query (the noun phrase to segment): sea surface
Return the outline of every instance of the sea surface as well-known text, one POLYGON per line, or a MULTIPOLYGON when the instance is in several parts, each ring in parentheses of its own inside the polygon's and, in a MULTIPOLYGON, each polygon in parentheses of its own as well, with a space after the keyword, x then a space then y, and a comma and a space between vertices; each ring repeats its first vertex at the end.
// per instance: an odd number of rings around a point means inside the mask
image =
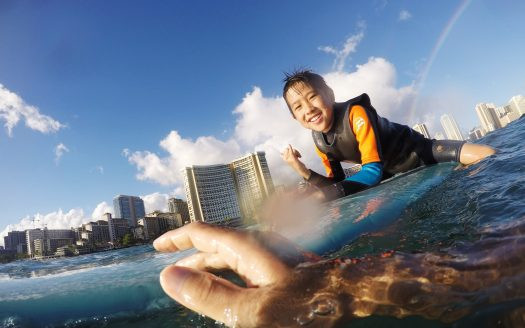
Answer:
MULTIPOLYGON (((482 231, 525 220, 525 116, 504 128, 491 133, 479 141, 497 148, 498 154, 472 167, 458 169, 448 168, 434 180, 417 188, 414 182, 401 193, 407 177, 390 182, 391 187, 382 189, 384 199, 392 199, 383 206, 391 206, 388 211, 381 212, 381 205, 366 213, 371 198, 359 195, 328 204, 328 212, 332 214, 321 217, 319 221, 329 228, 334 219, 342 220, 350 218, 355 222, 379 221, 383 223, 350 236, 352 241, 341 245, 336 242, 314 242, 311 247, 320 249, 326 257, 376 255, 388 250, 411 252, 436 252, 480 239, 482 231), (366 214, 356 216, 356 206, 366 214)), ((158 277, 161 269, 192 251, 173 254, 156 253, 150 245, 117 250, 74 257, 41 261, 25 260, 0 265, 0 327, 220 327, 214 321, 196 314, 180 306, 165 295, 159 286, 158 277)), ((477 311, 452 326, 467 327, 503 327, 505 323, 502 318, 515 307, 525 305, 519 301, 511 304, 497 304, 477 311)), ((381 317, 371 317, 350 322, 349 327, 448 327, 442 323, 415 317, 400 319, 381 317)), ((372 196, 374 188, 366 192, 372 196)))

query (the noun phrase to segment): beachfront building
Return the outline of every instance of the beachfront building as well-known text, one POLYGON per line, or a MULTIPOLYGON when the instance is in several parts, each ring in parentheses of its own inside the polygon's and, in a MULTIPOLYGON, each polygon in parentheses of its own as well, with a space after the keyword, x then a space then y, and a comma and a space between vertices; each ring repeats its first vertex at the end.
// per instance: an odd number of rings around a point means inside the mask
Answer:
POLYGON ((81 237, 86 240, 87 244, 94 246, 106 247, 108 242, 111 240, 110 235, 109 229, 109 225, 108 221, 104 220, 99 220, 95 222, 90 222, 82 225, 82 229, 83 231, 81 237))
POLYGON ((73 245, 75 241, 75 234, 74 230, 62 229, 49 229, 45 228, 43 229, 32 229, 26 230, 26 235, 27 251, 28 255, 33 256, 37 255, 41 256, 46 255, 53 255, 57 248, 68 245, 73 245))
POLYGON ((116 195, 113 200, 114 210, 114 214, 116 218, 127 219, 129 227, 135 227, 137 224, 137 220, 145 216, 145 209, 143 200, 139 197, 135 196, 121 195, 116 195))
POLYGON ((109 232, 110 242, 114 245, 119 242, 121 238, 123 238, 126 234, 130 232, 130 225, 129 227, 130 220, 126 219, 118 218, 114 218, 108 213, 104 214, 108 220, 108 226, 109 232))
POLYGON ((17 253, 23 253, 25 248, 26 252, 27 252, 27 246, 26 235, 25 231, 10 231, 12 232, 8 232, 7 236, 4 237, 4 246, 5 250, 8 250, 17 251, 17 253))
POLYGON ((161 233, 181 227, 184 223, 184 222, 180 213, 179 213, 155 211, 146 215, 148 217, 157 218, 159 228, 159 232, 161 233))
POLYGON ((501 106, 496 108, 495 110, 497 114, 499 121, 500 124, 502 128, 520 117, 519 113, 514 111, 511 105, 504 105, 506 106, 501 106))
POLYGON ((425 138, 430 139, 431 139, 430 134, 425 124, 423 123, 417 123, 419 124, 415 124, 413 127, 414 130, 422 134, 425 138))
POLYGON ((264 152, 255 152, 234 160, 230 165, 233 175, 242 218, 246 221, 253 219, 262 203, 274 190, 274 186, 264 152))
POLYGON ((183 169, 185 190, 188 203, 188 208, 191 221, 200 221, 217 224, 225 224, 231 221, 239 221, 241 217, 240 207, 237 198, 233 174, 228 164, 219 164, 217 165, 198 166, 196 165, 183 169))
POLYGON ((521 95, 516 95, 518 96, 513 96, 509 101, 509 105, 514 113, 519 117, 520 117, 525 114, 525 97, 521 95))
POLYGON ((482 128, 478 127, 474 127, 469 133, 469 139, 473 141, 477 140, 483 137, 484 136, 484 132, 482 128))
POLYGON ((144 239, 146 240, 150 240, 155 238, 160 235, 160 230, 157 218, 153 217, 145 217, 138 220, 138 225, 142 227, 142 231, 144 239))
POLYGON ((228 164, 186 167, 183 171, 186 196, 188 201, 188 208, 191 221, 201 221, 222 224, 236 225, 254 219, 258 208, 263 201, 269 194, 273 193, 274 187, 264 152, 255 152, 239 158, 228 164))
POLYGON ((188 209, 188 205, 187 202, 181 199, 175 198, 171 198, 168 200, 168 204, 169 212, 171 213, 180 214, 182 222, 186 223, 190 221, 190 217, 188 209))
POLYGON ((501 127, 498 116, 495 109, 496 107, 493 103, 478 103, 475 108, 477 115, 481 123, 481 125, 485 132, 486 133, 493 131, 501 127))
POLYGON ((443 128, 448 139, 455 140, 464 140, 463 137, 455 120, 452 116, 447 114, 443 114, 440 119, 443 128))

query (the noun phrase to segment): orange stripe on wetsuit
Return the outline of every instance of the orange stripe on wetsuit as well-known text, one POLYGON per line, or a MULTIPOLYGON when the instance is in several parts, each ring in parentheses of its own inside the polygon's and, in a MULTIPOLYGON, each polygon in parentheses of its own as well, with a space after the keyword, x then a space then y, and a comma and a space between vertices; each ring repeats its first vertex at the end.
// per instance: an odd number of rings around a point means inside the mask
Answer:
POLYGON ((354 105, 351 109, 349 115, 349 122, 358 143, 358 147, 361 154, 361 163, 362 165, 374 162, 381 162, 378 149, 378 145, 375 133, 371 123, 365 110, 362 106, 354 105))
MULTIPOLYGON (((349 114, 349 123, 358 143, 358 147, 361 154, 361 165, 374 162, 381 162, 379 154, 377 141, 373 127, 364 108, 358 105, 353 105, 349 114)), ((315 146, 315 151, 321 159, 328 177, 333 177, 333 171, 329 161, 327 155, 322 152, 315 146)))
POLYGON ((317 146, 314 146, 316 152, 321 159, 324 167, 326 171, 326 173, 328 177, 332 177, 334 176, 332 168, 328 159, 327 155, 320 151, 317 146))

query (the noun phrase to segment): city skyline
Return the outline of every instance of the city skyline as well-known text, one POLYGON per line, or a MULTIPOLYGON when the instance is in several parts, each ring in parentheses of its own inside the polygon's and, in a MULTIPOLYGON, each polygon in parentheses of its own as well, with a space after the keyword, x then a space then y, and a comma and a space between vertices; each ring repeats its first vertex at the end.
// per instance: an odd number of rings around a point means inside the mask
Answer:
MULTIPOLYGON (((0 152, 4 155, 0 167, 0 235, 4 236, 8 230, 46 225, 50 228, 61 228, 84 223, 112 210, 111 198, 118 193, 142 196, 146 210, 166 210, 166 200, 171 197, 184 197, 181 169, 190 164, 203 165, 229 162, 248 152, 264 151, 276 183, 291 183, 295 176, 280 159, 279 152, 289 143, 299 149, 309 167, 321 170, 321 165, 314 152, 310 135, 292 120, 280 95, 282 72, 299 67, 309 67, 323 75, 335 92, 337 101, 343 101, 363 92, 368 92, 375 108, 388 119, 411 126, 424 121, 432 135, 439 127, 439 116, 445 112, 454 116, 465 135, 470 128, 479 125, 471 109, 479 103, 505 104, 511 95, 523 94, 525 70, 521 57, 525 46, 521 41, 525 24, 520 15, 525 9, 523 2, 503 6, 491 1, 449 1, 442 3, 414 3, 333 1, 328 4, 306 1, 223 4, 213 2, 185 3, 125 3, 119 0, 111 2, 23 2, 6 0, 0 8, 0 120, 3 128, 0 134, 0 152), (306 17, 313 23, 297 28, 290 20, 291 16, 306 17), (487 44, 496 50, 512 47, 513 51, 487 52, 487 44)), ((504 105, 497 114, 507 112, 504 105)))
MULTIPOLYGON (((484 136, 488 133, 496 130, 505 126, 513 121, 518 119, 525 114, 525 97, 521 95, 516 95, 511 97, 507 104, 497 106, 493 103, 479 103, 475 106, 474 110, 479 121, 478 125, 472 127, 467 130, 460 128, 452 116, 446 113, 441 115, 441 129, 434 132, 434 139, 443 139, 464 140, 466 135, 470 140, 476 140, 484 136), (459 135, 463 139, 457 139, 459 135), (447 126, 449 130, 447 133, 447 126)), ((430 138, 431 133, 424 121, 415 124, 412 128, 425 136, 425 137, 430 138)))

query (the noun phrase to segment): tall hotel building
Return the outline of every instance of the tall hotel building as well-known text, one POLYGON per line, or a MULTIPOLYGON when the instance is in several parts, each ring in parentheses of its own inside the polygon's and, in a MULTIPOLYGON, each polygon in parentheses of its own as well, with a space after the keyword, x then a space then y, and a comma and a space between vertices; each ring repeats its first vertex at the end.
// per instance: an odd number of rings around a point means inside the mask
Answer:
POLYGON ((220 165, 198 166, 185 167, 184 172, 184 181, 189 213, 191 221, 202 221, 212 223, 222 223, 227 220, 240 221, 241 215, 239 205, 237 199, 235 184, 232 172, 228 164, 218 164, 220 165))
POLYGON ((425 124, 424 123, 420 123, 413 126, 413 130, 414 130, 422 134, 425 138, 430 139, 431 139, 430 134, 425 124))
POLYGON ((168 201, 168 206, 170 214, 171 213, 179 214, 181 215, 182 225, 186 222, 190 221, 190 218, 188 210, 188 206, 187 202, 181 199, 174 198, 170 198, 168 201))
POLYGON ((518 96, 514 96, 510 99, 509 103, 510 107, 511 105, 512 111, 516 113, 518 117, 520 117, 525 114, 525 97, 521 95, 516 95, 518 96))
POLYGON ((225 223, 238 224, 240 219, 249 220, 253 218, 259 205, 274 189, 273 183, 264 152, 256 152, 235 160, 230 164, 225 164, 205 166, 193 166, 184 168, 184 178, 185 189, 191 221, 203 221, 213 223, 225 223))
POLYGON ((475 109, 482 126, 482 127, 486 133, 493 131, 501 127, 499 119, 495 109, 496 106, 494 104, 486 103, 481 103, 476 105, 475 109))
POLYGON ((447 138, 453 140, 464 140, 462 135, 456 122, 453 117, 446 114, 443 114, 440 119, 442 126, 445 131, 447 138))
POLYGON ((129 220, 129 226, 134 227, 137 225, 137 220, 144 217, 145 213, 144 202, 140 197, 123 195, 117 195, 113 200, 114 210, 114 214, 115 218, 120 218, 129 220))
POLYGON ((249 154, 232 162, 230 166, 233 172, 238 196, 238 200, 240 207, 243 219, 250 219, 254 217, 258 208, 266 197, 273 192, 274 186, 264 152, 258 152, 249 154))

